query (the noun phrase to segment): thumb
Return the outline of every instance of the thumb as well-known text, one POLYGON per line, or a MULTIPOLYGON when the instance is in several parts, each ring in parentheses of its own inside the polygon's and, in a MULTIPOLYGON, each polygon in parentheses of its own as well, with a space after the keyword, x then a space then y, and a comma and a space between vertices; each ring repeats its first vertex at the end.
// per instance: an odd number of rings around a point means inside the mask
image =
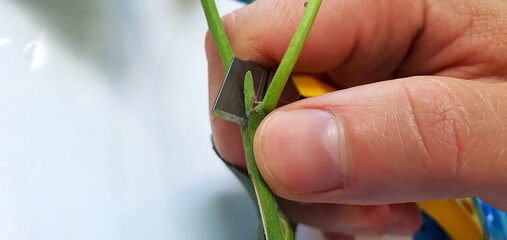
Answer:
POLYGON ((507 210, 507 85, 503 83, 488 83, 437 77, 414 77, 361 86, 308 99, 288 105, 270 114, 261 124, 256 134, 254 144, 257 163, 264 178, 277 194, 288 199, 301 201, 355 204, 380 204, 475 196, 486 198, 507 210))

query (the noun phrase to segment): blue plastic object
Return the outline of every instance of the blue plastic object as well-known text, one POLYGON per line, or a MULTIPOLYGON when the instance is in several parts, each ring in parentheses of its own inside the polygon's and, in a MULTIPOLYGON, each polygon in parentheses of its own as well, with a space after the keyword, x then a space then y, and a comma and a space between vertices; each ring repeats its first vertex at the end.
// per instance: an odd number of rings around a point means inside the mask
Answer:
POLYGON ((416 240, 447 240, 449 239, 447 235, 443 229, 428 215, 422 211, 421 210, 422 216, 423 224, 419 230, 414 236, 413 239, 416 240))
POLYGON ((498 210, 485 203, 479 199, 475 198, 473 200, 475 208, 479 210, 478 213, 481 224, 484 231, 484 240, 507 240, 507 213, 498 210))

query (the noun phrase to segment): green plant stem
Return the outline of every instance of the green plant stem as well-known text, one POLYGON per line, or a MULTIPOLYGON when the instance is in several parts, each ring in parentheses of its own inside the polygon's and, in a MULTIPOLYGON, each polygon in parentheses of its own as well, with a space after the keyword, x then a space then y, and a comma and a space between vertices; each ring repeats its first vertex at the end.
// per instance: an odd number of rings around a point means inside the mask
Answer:
POLYGON ((246 111, 248 118, 248 126, 240 126, 245 154, 247 169, 252 182, 253 187, 256 194, 257 201, 259 208, 265 235, 267 239, 284 239, 283 234, 288 231, 283 231, 282 228, 287 226, 281 224, 280 219, 282 221, 274 195, 260 173, 255 161, 254 151, 253 147, 254 135, 259 123, 260 123, 265 116, 263 113, 257 114, 252 110, 255 100, 254 86, 251 72, 249 70, 244 77, 244 99, 246 111), (255 114, 252 116, 249 114, 255 114))
POLYGON ((261 107, 264 112, 268 113, 275 109, 279 98, 302 50, 304 44, 308 36, 319 9, 321 4, 322 0, 310 0, 306 4, 306 8, 299 24, 293 37, 277 70, 267 91, 263 101, 261 107))
MULTIPOLYGON (((240 126, 243 142, 248 172, 254 186, 266 238, 269 240, 283 240, 282 224, 280 224, 277 204, 274 195, 271 191, 266 183, 263 179, 256 165, 253 150, 253 139, 255 131, 265 115, 255 115, 252 119, 262 118, 255 121, 249 121, 248 126, 240 126)), ((214 0, 200 0, 204 9, 210 32, 218 50, 222 60, 224 68, 227 72, 233 57, 233 53, 222 23, 215 5, 214 0)), ((248 101, 247 106, 251 106, 252 103, 248 101)), ((289 235, 292 236, 292 232, 290 232, 289 235)))
POLYGON ((256 164, 254 154, 253 143, 256 129, 257 129, 260 123, 266 116, 264 113, 258 112, 254 109, 249 117, 248 126, 240 126, 241 133, 243 140, 243 144, 245 151, 246 160, 248 172, 251 177, 255 191, 257 196, 258 204, 264 229, 264 233, 267 240, 294 240, 293 231, 291 225, 287 218, 279 211, 275 196, 263 178, 256 164))
MULTIPOLYGON (((253 143, 256 130, 263 119, 275 108, 282 91, 289 77, 306 40, 316 16, 322 0, 309 0, 301 21, 276 73, 269 87, 262 103, 253 109, 251 107, 247 126, 240 126, 248 172, 254 186, 266 238, 269 240, 289 240, 293 239, 293 234, 291 226, 283 215, 279 212, 274 195, 267 184, 262 177, 256 164, 253 148, 253 143)), ((222 23, 218 14, 214 0, 201 0, 206 16, 211 34, 214 40, 222 60, 225 70, 228 69, 233 57, 233 53, 222 23)), ((251 106, 250 97, 245 97, 245 102, 246 106, 251 106)), ((246 82, 245 87, 251 87, 250 79, 246 82)), ((254 92, 249 89, 247 93, 254 92)))
MULTIPOLYGON (((293 235, 292 230, 284 217, 279 215, 274 195, 260 173, 255 161, 255 157, 253 151, 253 142, 256 131, 261 122, 275 107, 289 77, 300 54, 304 44, 308 36, 321 4, 322 0, 310 0, 307 5, 301 20, 283 58, 279 67, 273 78, 262 103, 250 111, 248 122, 248 127, 240 126, 243 140, 248 171, 252 178, 257 194, 259 206, 264 224, 266 236, 268 240, 275 239, 293 239, 293 235)), ((245 102, 247 106, 250 104, 245 102)))
MULTIPOLYGON (((253 141, 254 135, 248 133, 259 126, 249 121, 248 126, 240 126, 241 132, 242 132, 243 144, 245 150, 245 154, 248 172, 252 180, 256 192, 259 209, 265 233, 266 239, 271 240, 280 240, 284 239, 278 213, 278 209, 274 195, 260 173, 256 165, 253 148, 253 141)), ((252 117, 263 117, 258 115, 252 117)))
POLYGON ((226 71, 227 71, 234 55, 230 44, 225 31, 223 24, 221 20, 214 0, 200 0, 205 13, 209 29, 209 30, 217 48, 221 57, 223 65, 226 71))

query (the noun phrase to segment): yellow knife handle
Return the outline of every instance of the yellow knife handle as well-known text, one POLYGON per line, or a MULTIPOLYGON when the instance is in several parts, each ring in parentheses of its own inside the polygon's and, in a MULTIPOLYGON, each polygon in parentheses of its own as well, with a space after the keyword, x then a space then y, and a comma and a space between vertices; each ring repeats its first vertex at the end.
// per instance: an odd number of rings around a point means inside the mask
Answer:
POLYGON ((418 202, 417 205, 425 212, 436 222, 440 225, 445 232, 453 239, 460 240, 483 240, 483 232, 477 213, 474 208, 471 199, 467 198, 465 199, 443 200, 435 200, 422 202, 418 202))

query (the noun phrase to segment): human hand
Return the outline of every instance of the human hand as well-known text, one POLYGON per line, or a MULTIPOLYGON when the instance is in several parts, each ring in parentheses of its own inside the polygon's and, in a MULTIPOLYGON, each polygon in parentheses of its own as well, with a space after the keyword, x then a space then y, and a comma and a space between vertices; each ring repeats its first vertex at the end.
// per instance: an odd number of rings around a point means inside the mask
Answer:
MULTIPOLYGON (((257 131, 254 144, 257 163, 263 176, 275 193, 283 198, 279 203, 291 219, 322 229, 331 240, 343 233, 354 235, 411 234, 420 226, 419 211, 411 202, 476 196, 502 210, 507 210, 507 26, 507 2, 491 0, 485 1, 394 1, 343 0, 339 1, 324 1, 296 67, 295 72, 324 73, 335 86, 344 90, 292 103, 276 110, 265 119, 257 131)), ((240 59, 251 59, 267 67, 277 67, 302 15, 304 0, 259 0, 225 17, 223 21, 235 53, 240 59)), ((244 156, 239 129, 236 124, 211 116, 214 141, 222 158, 244 169, 244 156)), ((211 38, 207 37, 206 45, 209 67, 210 106, 215 99, 224 75, 222 64, 211 38)))

